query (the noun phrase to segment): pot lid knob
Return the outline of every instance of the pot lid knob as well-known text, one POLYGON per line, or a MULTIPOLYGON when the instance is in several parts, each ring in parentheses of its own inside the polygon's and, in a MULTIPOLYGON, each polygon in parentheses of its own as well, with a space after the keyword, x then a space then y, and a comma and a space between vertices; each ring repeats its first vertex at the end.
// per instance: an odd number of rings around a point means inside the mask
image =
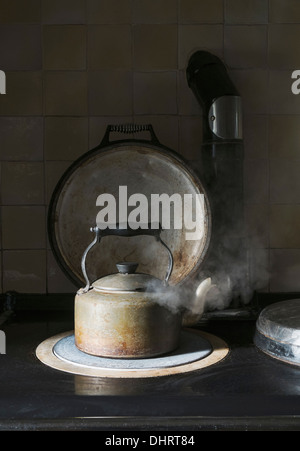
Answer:
POLYGON ((134 274, 138 266, 138 263, 134 262, 121 262, 116 264, 118 270, 120 274, 134 274))

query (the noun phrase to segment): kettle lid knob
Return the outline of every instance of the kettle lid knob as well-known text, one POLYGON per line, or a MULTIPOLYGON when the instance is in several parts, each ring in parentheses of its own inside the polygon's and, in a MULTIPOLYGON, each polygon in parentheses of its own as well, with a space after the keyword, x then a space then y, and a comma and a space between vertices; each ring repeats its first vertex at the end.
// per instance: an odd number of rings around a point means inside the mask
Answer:
POLYGON ((138 263, 134 262, 120 262, 116 264, 118 270, 120 274, 134 274, 138 266, 138 263))

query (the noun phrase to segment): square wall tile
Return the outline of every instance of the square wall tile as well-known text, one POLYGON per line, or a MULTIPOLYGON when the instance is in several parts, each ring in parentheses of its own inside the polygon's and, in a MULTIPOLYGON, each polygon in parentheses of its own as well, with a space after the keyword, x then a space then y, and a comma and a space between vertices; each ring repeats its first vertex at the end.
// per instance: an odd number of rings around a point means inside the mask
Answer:
POLYGON ((267 27, 262 25, 254 26, 226 26, 224 30, 224 47, 225 61, 228 66, 232 68, 258 68, 266 66, 267 60, 267 27))
POLYGON ((268 203, 269 197, 269 176, 268 159, 254 159, 252 160, 248 159, 244 161, 244 199, 246 203, 268 203))
POLYGON ((53 24, 82 24, 86 22, 86 10, 85 0, 42 0, 42 18, 44 23, 53 24))
POLYGON ((71 161, 88 151, 88 119, 79 117, 47 117, 45 120, 45 156, 46 160, 64 160, 71 161))
POLYGON ((223 56, 223 25, 179 25, 179 68, 186 70, 189 59, 196 50, 205 50, 213 53, 222 58, 223 56))
POLYGON ((45 207, 41 206, 36 207, 18 206, 4 206, 2 209, 2 233, 3 249, 44 249, 46 246, 46 228, 45 207))
POLYGON ((180 0, 179 5, 179 23, 223 23, 223 0, 211 0, 209 3, 205 0, 180 0))
POLYGON ((170 72, 134 73, 134 114, 177 114, 176 87, 176 72, 170 72))
POLYGON ((17 161, 43 161, 43 119, 40 117, 0 117, 0 160, 17 161))
POLYGON ((10 250, 3 252, 3 291, 16 291, 20 293, 46 293, 46 252, 43 250, 10 250))
POLYGON ((46 205, 50 204, 49 203, 55 188, 60 179, 66 170, 71 166, 72 162, 64 161, 47 161, 45 164, 45 177, 46 199, 46 205))
POLYGON ((44 178, 43 163, 31 162, 22 163, 16 162, 2 162, 2 178, 1 182, 2 186, 2 205, 44 205, 44 178))
POLYGON ((38 116, 42 115, 42 77, 41 72, 29 71, 19 71, 17 72, 6 72, 6 95, 2 95, 0 105, 0 116, 38 116))
POLYGON ((257 248, 269 248, 269 208, 268 204, 262 204, 258 203, 256 204, 245 204, 244 211, 245 224, 247 237, 250 238, 251 246, 257 248))
POLYGON ((67 277, 64 273, 60 268, 53 255, 52 251, 47 251, 47 293, 76 293, 78 289, 67 277))
POLYGON ((271 292, 300 292, 300 249, 270 249, 270 264, 271 268, 270 289, 271 292))
POLYGON ((0 252, 0 276, 1 274, 0 279, 0 293, 3 293, 2 284, 3 277, 2 262, 2 252, 0 252))
POLYGON ((120 71, 89 71, 89 115, 94 116, 102 115, 107 116, 123 116, 132 115, 132 73, 129 71, 118 70, 120 71))
POLYGON ((61 72, 46 72, 44 81, 45 107, 45 114, 51 116, 83 116, 87 115, 87 76, 86 72, 74 71, 63 71, 61 72))
POLYGON ((300 101, 299 96, 292 93, 291 88, 293 80, 291 78, 291 71, 281 70, 275 71, 270 71, 269 91, 270 105, 270 113, 282 115, 283 114, 288 114, 295 115, 300 114, 300 101))
POLYGON ((47 70, 82 70, 86 69, 86 27, 82 25, 49 25, 43 27, 43 40, 44 62, 43 67, 47 70))
POLYGON ((41 29, 40 25, 18 24, 0 24, 0 52, 1 70, 38 70, 42 68, 42 54, 41 33, 41 29))
POLYGON ((272 158, 270 160, 270 203, 295 204, 300 203, 300 159, 272 158))
POLYGON ((134 26, 134 67, 138 70, 150 70, 148 71, 160 70, 177 69, 178 64, 177 51, 177 25, 170 24, 158 25, 143 24, 134 26))
POLYGON ((250 268, 249 272, 250 280, 250 285, 251 289, 256 291, 263 292, 269 292, 270 270, 269 253, 269 249, 252 248, 249 253, 250 255, 250 268))
POLYGON ((299 0, 270 0, 270 22, 281 23, 300 23, 300 15, 299 0))
POLYGON ((89 68, 93 70, 114 69, 132 69, 132 46, 131 27, 128 25, 92 25, 89 26, 88 53, 89 68))
POLYGON ((88 23, 95 24, 123 23, 131 23, 131 0, 87 0, 88 23))
POLYGON ((243 106, 243 112, 247 114, 264 114, 269 112, 269 75, 268 70, 258 69, 248 69, 240 70, 237 69, 229 71, 229 74, 238 91, 242 98, 243 106))
POLYGON ((243 131, 244 151, 244 155, 245 159, 268 158, 268 119, 266 115, 253 115, 244 115, 243 120, 243 131))
POLYGON ((269 117, 269 154, 271 158, 300 158, 300 115, 274 115, 269 117))
POLYGON ((295 44, 299 42, 300 38, 300 24, 289 24, 287 25, 271 24, 269 26, 268 47, 269 65, 271 69, 299 69, 299 52, 298 48, 295 44))
POLYGON ((235 24, 253 24, 268 23, 268 0, 225 0, 225 22, 235 24))
POLYGON ((270 204, 270 248, 287 249, 293 249, 300 248, 300 236, 299 232, 300 228, 300 205, 282 205, 270 204))
POLYGON ((203 112, 202 107, 196 98, 194 94, 188 85, 187 80, 186 74, 186 70, 179 70, 178 73, 177 99, 178 105, 178 110, 179 114, 186 115, 192 115, 201 116, 203 112))
POLYGON ((26 2, 23 0, 12 0, 8 1, 0 1, 0 23, 39 23, 41 19, 41 15, 40 0, 26 0, 26 2))
POLYGON ((177 23, 177 0, 164 0, 163 7, 161 0, 133 0, 132 9, 133 23, 177 23))
POLYGON ((202 126, 202 118, 198 117, 182 116, 179 120, 179 151, 181 155, 185 158, 189 160, 196 160, 201 158, 201 150, 203 133, 202 126))

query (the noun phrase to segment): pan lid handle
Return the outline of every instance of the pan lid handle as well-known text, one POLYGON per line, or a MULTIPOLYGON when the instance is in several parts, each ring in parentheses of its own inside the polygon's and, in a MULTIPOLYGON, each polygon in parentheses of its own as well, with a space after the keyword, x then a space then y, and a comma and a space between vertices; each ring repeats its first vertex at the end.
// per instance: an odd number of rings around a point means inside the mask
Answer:
POLYGON ((99 147, 103 147, 118 141, 110 141, 110 133, 115 132, 125 134, 132 134, 139 133, 147 130, 150 134, 151 139, 148 141, 154 145, 161 145, 155 133, 151 124, 135 124, 129 123, 127 124, 123 124, 107 125, 106 131, 99 147))

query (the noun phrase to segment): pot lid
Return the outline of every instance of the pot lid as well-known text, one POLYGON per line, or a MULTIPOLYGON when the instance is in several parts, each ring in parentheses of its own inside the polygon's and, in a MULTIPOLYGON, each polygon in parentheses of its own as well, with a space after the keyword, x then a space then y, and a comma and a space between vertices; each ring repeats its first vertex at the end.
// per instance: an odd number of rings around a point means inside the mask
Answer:
POLYGON ((300 365, 300 299, 294 299, 275 303, 263 309, 259 316, 256 325, 255 343, 261 350, 274 357, 287 362, 300 365))
MULTIPOLYGON (((171 250, 174 260, 174 265, 169 284, 174 285, 181 284, 195 275, 207 254, 211 232, 211 215, 208 197, 200 180, 180 155, 160 144, 157 138, 150 140, 140 140, 106 141, 83 155, 70 166, 63 175, 54 190, 49 207, 48 222, 49 241, 54 255, 59 265, 76 286, 82 287, 84 280, 81 265, 81 258, 91 239, 90 227, 94 225, 100 209, 96 201, 101 194, 109 193, 120 203, 120 187, 126 186, 128 198, 138 193, 146 197, 150 206, 151 194, 172 196, 174 194, 196 196, 204 196, 204 224, 202 238, 195 240, 187 240, 186 235, 190 230, 184 223, 182 228, 177 230, 171 222, 171 227, 163 229, 161 238, 171 250)), ((150 236, 139 236, 128 238, 117 236, 107 236, 101 242, 101 249, 95 248, 89 254, 87 261, 87 271, 92 281, 115 272, 115 262, 128 260, 139 261, 140 272, 162 279, 168 264, 168 256, 164 248, 150 236)), ((196 208, 193 204, 191 214, 192 219, 196 217, 196 208)))
POLYGON ((92 286, 96 291, 103 292, 138 292, 153 291, 156 289, 162 289, 163 285, 162 281, 148 274, 136 273, 135 272, 138 266, 138 263, 128 262, 121 262, 116 265, 118 269, 118 273, 108 275, 94 282, 92 286))

